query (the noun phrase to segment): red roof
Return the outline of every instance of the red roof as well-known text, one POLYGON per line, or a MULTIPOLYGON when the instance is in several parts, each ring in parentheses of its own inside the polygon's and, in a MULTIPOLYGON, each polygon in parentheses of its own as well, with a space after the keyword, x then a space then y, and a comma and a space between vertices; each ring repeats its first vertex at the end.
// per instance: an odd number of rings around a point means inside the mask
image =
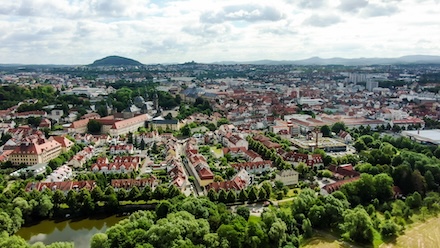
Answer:
POLYGON ((359 180, 361 178, 359 177, 355 177, 351 178, 335 182, 335 183, 328 184, 323 187, 323 189, 327 191, 329 193, 333 193, 335 191, 339 190, 342 185, 359 180))

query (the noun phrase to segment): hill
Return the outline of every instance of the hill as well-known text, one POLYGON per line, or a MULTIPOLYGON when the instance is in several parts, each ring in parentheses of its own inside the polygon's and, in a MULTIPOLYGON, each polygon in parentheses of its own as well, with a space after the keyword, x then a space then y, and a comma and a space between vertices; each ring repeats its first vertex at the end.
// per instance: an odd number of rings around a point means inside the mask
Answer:
POLYGON ((123 57, 117 56, 109 56, 95 61, 90 65, 88 66, 142 66, 143 64, 138 61, 131 59, 123 57))
POLYGON ((252 61, 246 62, 236 62, 232 61, 218 62, 218 64, 244 64, 267 65, 289 65, 287 64, 296 65, 344 65, 348 66, 371 65, 376 65, 399 64, 440 64, 440 56, 420 55, 413 55, 409 56, 405 56, 396 58, 354 58, 350 59, 346 58, 327 58, 313 57, 308 59, 298 60, 285 60, 281 61, 269 60, 252 61))

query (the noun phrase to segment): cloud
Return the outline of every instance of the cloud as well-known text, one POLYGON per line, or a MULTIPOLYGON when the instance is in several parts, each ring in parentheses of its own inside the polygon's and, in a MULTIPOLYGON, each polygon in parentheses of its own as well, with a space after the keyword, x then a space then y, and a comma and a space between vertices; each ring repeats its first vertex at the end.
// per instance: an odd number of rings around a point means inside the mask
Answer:
POLYGON ((219 36, 219 35, 223 36, 228 34, 232 31, 230 25, 224 24, 198 24, 196 25, 186 26, 182 28, 182 31, 191 35, 198 36, 206 37, 209 36, 219 36))
POLYGON ((326 27, 342 22, 342 19, 335 15, 321 15, 313 14, 313 15, 306 19, 303 23, 303 24, 317 27, 326 27))
POLYGON ((385 5, 371 4, 369 5, 361 11, 361 15, 367 17, 368 17, 389 16, 398 12, 399 10, 399 8, 397 6, 389 4, 385 5))
POLYGON ((223 7, 223 9, 217 12, 210 11, 203 13, 200 17, 200 21, 206 23, 220 23, 228 21, 245 21, 249 22, 266 21, 276 21, 280 20, 284 18, 284 14, 276 8, 269 6, 255 5, 252 4, 248 5, 234 5, 223 7))
POLYGON ((308 8, 313 9, 320 8, 326 5, 326 0, 302 0, 298 1, 288 1, 293 3, 297 2, 297 6, 301 8, 308 8))
POLYGON ((368 0, 340 0, 340 3, 338 7, 341 10, 345 12, 356 12, 365 7, 369 4, 368 0))

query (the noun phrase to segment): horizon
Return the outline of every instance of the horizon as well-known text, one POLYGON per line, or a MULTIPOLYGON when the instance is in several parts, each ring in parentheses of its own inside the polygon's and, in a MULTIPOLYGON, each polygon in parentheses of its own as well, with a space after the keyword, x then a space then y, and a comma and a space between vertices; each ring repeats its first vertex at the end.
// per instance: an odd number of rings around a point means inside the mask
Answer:
POLYGON ((412 54, 431 54, 440 50, 440 34, 432 31, 439 28, 440 0, 389 0, 297 0, 252 1, 240 0, 189 0, 185 1, 175 0, 129 0, 99 0, 91 2, 84 0, 73 1, 67 0, 18 0, 6 3, 0 7, 1 55, 0 64, 42 64, 83 65, 112 54, 134 59, 144 64, 160 64, 181 63, 194 60, 203 63, 214 63, 224 61, 242 62, 264 60, 285 61, 306 59, 317 56, 321 58, 394 58, 412 54), (418 18, 407 18, 414 15, 418 18))
MULTIPOLYGON (((381 59, 388 60, 399 59, 407 57, 414 57, 418 56, 425 57, 436 57, 437 61, 434 63, 440 63, 440 55, 416 54, 411 55, 405 55, 397 57, 355 57, 351 58, 345 57, 333 57, 325 58, 317 56, 311 56, 313 57, 295 59, 285 60, 259 59, 251 61, 237 60, 230 60, 218 61, 206 62, 194 60, 178 62, 154 63, 144 63, 135 59, 128 57, 117 55, 110 55, 100 58, 95 59, 95 60, 88 63, 82 64, 69 64, 45 63, 36 64, 28 63, 0 63, 0 66, 48 66, 52 65, 67 66, 87 66, 93 64, 95 61, 115 56, 127 59, 131 59, 141 63, 143 65, 167 64, 171 65, 176 64, 181 64, 188 63, 192 62, 200 64, 226 64, 233 63, 242 64, 263 62, 265 61, 278 63, 287 62, 285 63, 291 62, 296 63, 299 61, 304 61, 313 59, 328 60, 336 59, 351 60, 383 60, 381 59)), ((412 61, 408 63, 413 63, 412 61)))

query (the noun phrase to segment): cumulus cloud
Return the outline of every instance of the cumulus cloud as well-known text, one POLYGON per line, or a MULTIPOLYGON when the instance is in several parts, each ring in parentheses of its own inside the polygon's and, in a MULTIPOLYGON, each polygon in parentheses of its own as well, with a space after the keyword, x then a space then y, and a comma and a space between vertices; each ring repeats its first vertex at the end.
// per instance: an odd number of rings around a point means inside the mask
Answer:
POLYGON ((345 12, 356 12, 365 7, 369 4, 368 0, 340 0, 340 3, 338 7, 341 10, 345 12))
POLYGON ((303 23, 303 24, 317 27, 327 27, 338 23, 342 21, 338 16, 334 15, 321 15, 313 14, 313 15, 306 19, 303 23))
POLYGON ((224 7, 223 9, 217 12, 211 11, 206 12, 201 15, 200 18, 201 21, 207 23, 221 23, 227 21, 246 21, 250 22, 263 21, 276 21, 280 20, 284 18, 284 14, 280 11, 272 6, 268 6, 256 5, 251 4, 249 5, 233 5, 224 7))

